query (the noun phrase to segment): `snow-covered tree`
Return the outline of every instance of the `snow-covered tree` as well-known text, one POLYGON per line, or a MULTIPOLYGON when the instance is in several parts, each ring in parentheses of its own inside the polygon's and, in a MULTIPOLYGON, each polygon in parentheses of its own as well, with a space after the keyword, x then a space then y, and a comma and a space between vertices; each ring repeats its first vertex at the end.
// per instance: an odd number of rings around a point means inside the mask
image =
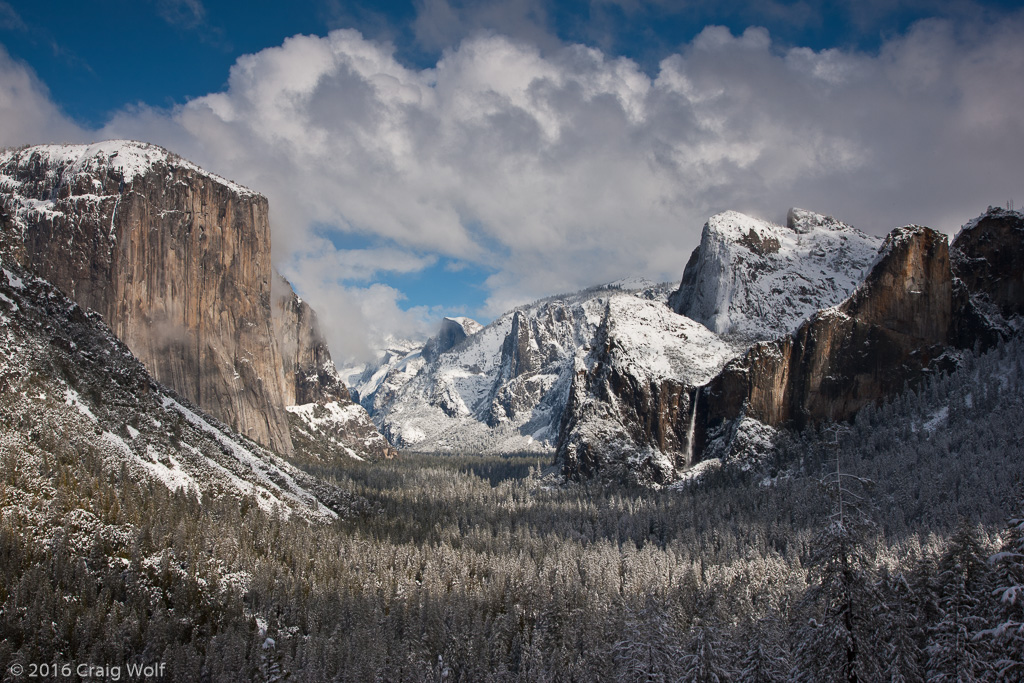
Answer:
POLYGON ((991 591, 991 572, 984 559, 985 554, 977 529, 964 521, 957 528, 939 562, 938 586, 940 598, 940 616, 938 622, 932 626, 927 647, 927 679, 935 682, 980 680, 991 668, 988 655, 988 642, 976 637, 988 623, 988 595, 991 591))
POLYGON ((995 570, 994 582, 995 586, 994 593, 998 600, 993 627, 981 635, 991 638, 996 672, 1002 680, 1024 680, 1024 517, 1010 520, 1005 540, 1000 551, 991 557, 995 570))
POLYGON ((864 491, 871 483, 841 472, 838 445, 842 432, 836 429, 832 443, 836 453, 835 472, 822 480, 833 499, 833 510, 825 526, 815 540, 809 560, 812 583, 805 597, 805 605, 809 613, 807 622, 799 631, 799 642, 796 653, 796 679, 804 681, 841 681, 847 683, 874 681, 880 679, 882 663, 876 640, 881 624, 880 612, 881 599, 875 582, 871 532, 874 527, 866 512, 867 500, 864 491))

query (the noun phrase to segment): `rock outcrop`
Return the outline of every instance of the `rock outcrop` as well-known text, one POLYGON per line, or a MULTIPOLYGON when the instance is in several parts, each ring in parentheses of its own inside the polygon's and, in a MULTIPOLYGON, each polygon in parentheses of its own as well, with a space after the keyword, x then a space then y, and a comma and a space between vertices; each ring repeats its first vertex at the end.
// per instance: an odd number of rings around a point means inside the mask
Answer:
POLYGON ((276 282, 270 259, 270 228, 265 197, 207 172, 161 148, 137 142, 113 141, 89 145, 45 145, 0 153, 0 208, 6 254, 55 285, 83 307, 97 311, 157 380, 247 436, 285 456, 293 453, 286 407, 313 397, 348 401, 347 391, 338 379, 311 309, 295 297, 289 286, 276 282))
POLYGON ((275 335, 282 359, 282 368, 285 379, 284 390, 284 405, 292 405, 331 401, 351 402, 350 394, 336 370, 325 339, 322 333, 315 311, 293 291, 291 284, 275 271, 272 283, 272 317, 275 335))
POLYGON ((690 465, 694 454, 694 412, 697 387, 712 378, 728 360, 740 354, 744 348, 728 342, 699 323, 671 312, 663 301, 651 301, 632 296, 609 296, 590 352, 576 362, 574 374, 557 441, 557 459, 565 475, 584 478, 600 472, 602 477, 642 484, 668 484, 690 465))
POLYGON ((292 457, 301 463, 332 464, 340 454, 361 460, 368 459, 376 460, 394 457, 394 451, 376 428, 365 409, 353 400, 333 362, 315 312, 308 304, 295 294, 287 280, 275 272, 273 283, 273 321, 277 344, 280 348, 285 379, 284 394, 292 439, 296 452, 292 457))
POLYGON ((1024 315, 1024 212, 989 207, 986 213, 964 225, 951 246, 951 258, 953 273, 966 287, 976 305, 993 320, 1000 319, 1010 323, 1024 315))
POLYGON ((115 481, 124 477, 181 492, 190 497, 212 496, 231 499, 286 517, 293 514, 313 520, 329 521, 348 511, 351 495, 303 472, 233 430, 157 382, 95 312, 82 309, 51 284, 24 271, 5 256, 0 256, 0 446, 19 471, 53 472, 54 452, 98 454, 105 470, 115 481))
POLYGON ((895 395, 931 372, 956 364, 959 349, 987 348, 1021 326, 1024 252, 1024 215, 993 209, 964 227, 951 249, 944 234, 915 225, 892 231, 878 250, 867 251, 875 241, 828 217, 792 209, 785 229, 730 212, 712 218, 705 227, 702 243, 688 262, 680 288, 669 298, 672 308, 697 317, 707 338, 694 333, 686 316, 663 320, 634 309, 619 315, 608 307, 590 352, 577 362, 558 441, 558 460, 568 477, 592 476, 658 484, 670 483, 703 459, 769 447, 775 428, 798 428, 825 421, 851 419, 864 405, 895 395), (660 337, 654 345, 668 354, 690 353, 696 363, 671 368, 644 351, 654 335, 660 337), (767 336, 792 326, 792 331, 755 341, 758 335, 767 336))
POLYGON ((974 301, 977 297, 1009 312, 1019 305, 1013 282, 1019 275, 1012 257, 1004 263, 988 259, 987 250, 1020 252, 1021 235, 1000 217, 978 219, 977 226, 963 231, 954 251, 960 264, 958 271, 969 275, 969 285, 955 277, 946 236, 919 225, 896 229, 887 238, 870 273, 858 289, 842 304, 819 311, 789 336, 755 345, 743 357, 731 362, 702 391, 696 431, 698 451, 742 416, 770 426, 802 427, 816 422, 851 419, 864 405, 892 396, 917 383, 928 372, 954 363, 950 349, 992 346, 1000 337, 1000 325, 982 314, 974 301))
POLYGON ((424 359, 431 362, 443 353, 447 352, 466 340, 470 336, 483 328, 479 323, 467 317, 445 317, 442 321, 438 334, 430 339, 423 347, 422 354, 424 359))
POLYGON ((786 226, 780 226, 732 211, 712 216, 703 228, 701 242, 687 262, 679 288, 670 298, 670 306, 677 312, 703 324, 712 331, 751 342, 772 339, 789 332, 820 308, 837 304, 847 297, 862 279, 878 248, 879 240, 831 217, 800 209, 790 209, 786 226))

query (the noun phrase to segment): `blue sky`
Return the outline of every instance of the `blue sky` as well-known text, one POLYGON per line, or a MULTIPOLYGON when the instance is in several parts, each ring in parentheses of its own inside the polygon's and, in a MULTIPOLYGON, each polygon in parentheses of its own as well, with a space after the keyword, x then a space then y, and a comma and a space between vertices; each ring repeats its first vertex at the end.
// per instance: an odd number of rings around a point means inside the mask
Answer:
POLYGON ((429 334, 443 314, 469 315, 485 321, 514 304, 627 276, 676 281, 708 215, 729 208, 780 221, 791 204, 829 213, 878 235, 901 223, 924 223, 950 232, 989 205, 1020 198, 1024 99, 1022 82, 1024 14, 1015 2, 750 1, 597 0, 548 3, 535 0, 424 0, 361 4, 333 0, 293 3, 198 0, 98 0, 90 2, 0 2, 0 145, 132 137, 160 144, 271 198, 275 263, 326 320, 337 356, 368 357, 387 337, 429 334))

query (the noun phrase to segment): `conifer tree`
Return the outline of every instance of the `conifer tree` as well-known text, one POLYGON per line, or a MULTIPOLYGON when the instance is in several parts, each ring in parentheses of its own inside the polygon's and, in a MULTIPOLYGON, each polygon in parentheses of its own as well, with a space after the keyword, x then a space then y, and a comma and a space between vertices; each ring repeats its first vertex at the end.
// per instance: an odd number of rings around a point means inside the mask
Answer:
POLYGON ((839 455, 839 439, 844 429, 833 425, 831 444, 835 454, 835 471, 822 481, 834 501, 832 514, 814 542, 809 560, 812 583, 805 597, 805 604, 811 616, 799 632, 796 678, 803 681, 833 681, 847 683, 862 683, 878 680, 881 674, 881 660, 874 640, 880 625, 878 610, 881 602, 873 572, 874 561, 869 534, 875 528, 866 511, 868 503, 864 492, 871 482, 841 472, 839 455))
POLYGON ((986 654, 989 643, 974 637, 983 631, 988 622, 988 596, 992 591, 991 572, 983 557, 984 551, 976 528, 965 521, 960 524, 939 561, 938 586, 940 597, 940 613, 938 621, 931 627, 927 649, 927 679, 935 682, 981 680, 990 669, 986 654))
POLYGON ((1000 551, 990 558, 994 565, 994 594, 998 600, 992 627, 982 634, 992 639, 994 667, 1001 680, 1024 680, 1024 518, 1010 519, 1005 539, 1000 551))

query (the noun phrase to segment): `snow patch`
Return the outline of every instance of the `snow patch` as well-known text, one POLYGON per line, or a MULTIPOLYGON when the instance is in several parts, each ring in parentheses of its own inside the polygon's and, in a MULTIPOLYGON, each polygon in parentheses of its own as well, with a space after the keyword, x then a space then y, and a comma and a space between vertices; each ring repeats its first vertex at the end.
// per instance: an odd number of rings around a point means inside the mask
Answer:
POLYGON ((64 399, 65 405, 75 408, 84 416, 94 423, 98 422, 97 418, 87 406, 82 401, 78 392, 70 388, 66 388, 64 392, 64 399))

